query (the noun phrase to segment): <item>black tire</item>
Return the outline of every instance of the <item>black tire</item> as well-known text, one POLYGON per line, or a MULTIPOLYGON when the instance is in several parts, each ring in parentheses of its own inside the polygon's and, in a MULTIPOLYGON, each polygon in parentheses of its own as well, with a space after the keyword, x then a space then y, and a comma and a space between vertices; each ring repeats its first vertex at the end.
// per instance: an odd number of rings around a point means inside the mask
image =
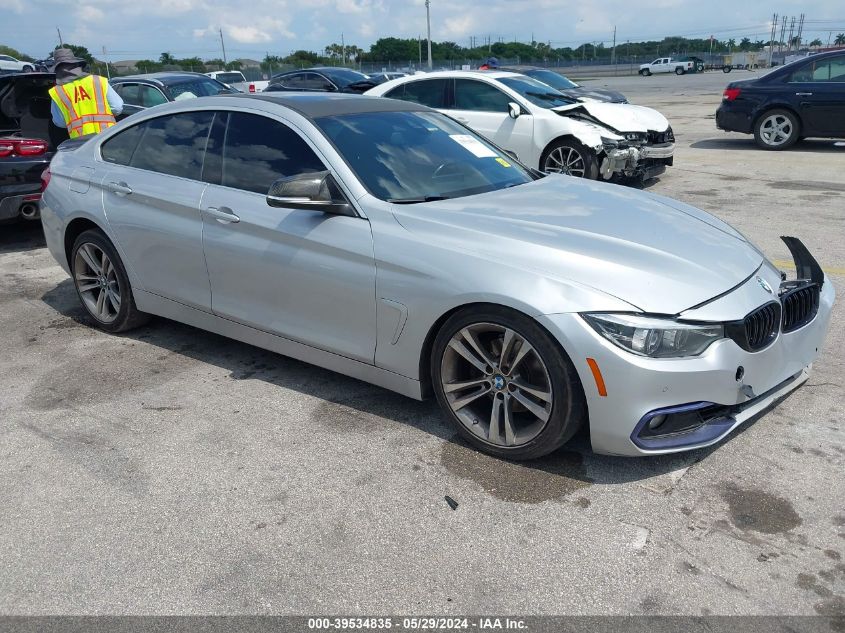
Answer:
POLYGON ((732 67, 730 66, 724 66, 723 65, 722 70, 724 73, 730 73, 732 69, 732 67))
POLYGON ((770 151, 779 151, 787 149, 796 144, 801 137, 801 125, 799 120, 793 112, 783 109, 773 109, 765 112, 758 117, 754 124, 753 132, 756 143, 762 149, 770 151), (775 144, 765 138, 766 130, 764 129, 768 121, 773 117, 780 117, 788 121, 789 129, 789 134, 785 141, 775 144))
POLYGON ((640 75, 644 77, 650 76, 652 74, 649 69, 643 69, 641 70, 640 71, 640 75))
POLYGON ((22 72, 29 73, 34 72, 34 67, 29 65, 26 65, 22 67, 22 72))
MULTIPOLYGON (((516 460, 536 459, 554 451, 569 441, 587 419, 586 401, 581 383, 576 370, 566 353, 554 339, 534 320, 512 309, 493 305, 485 305, 461 310, 450 317, 438 332, 433 345, 430 363, 432 383, 439 404, 444 413, 452 422, 461 437, 480 451, 499 457, 516 460), (548 371, 553 398, 550 414, 542 430, 531 441, 512 447, 489 443, 470 431, 460 420, 452 409, 443 388, 441 369, 444 354, 452 337, 466 327, 480 323, 498 325, 512 330, 527 341, 536 351, 548 371)), ((493 399, 497 395, 490 395, 491 407, 493 399)))
POLYGON ((123 332, 143 325, 150 320, 150 315, 142 312, 137 309, 129 280, 121 260, 116 250, 110 241, 100 230, 92 229, 80 234, 74 243, 70 259, 71 272, 75 288, 81 304, 90 318, 98 328, 111 333, 123 332), (80 282, 78 277, 83 271, 79 270, 78 257, 79 249, 86 245, 92 245, 106 255, 112 263, 119 292, 120 306, 113 320, 105 321, 92 311, 80 290, 80 282))
MULTIPOLYGON (((594 152, 572 137, 568 137, 556 141, 552 143, 546 148, 541 156, 539 167, 540 171, 546 172, 547 162, 551 156, 556 155, 557 149, 565 154, 571 152, 577 153, 583 162, 583 176, 579 173, 569 174, 575 177, 582 177, 586 179, 594 180, 598 178, 599 172, 598 158, 594 152)), ((549 173, 562 173, 556 171, 548 172, 549 173)))
POLYGON ((677 67, 675 70, 675 74, 680 76, 681 75, 685 74, 685 70, 681 67, 677 67))

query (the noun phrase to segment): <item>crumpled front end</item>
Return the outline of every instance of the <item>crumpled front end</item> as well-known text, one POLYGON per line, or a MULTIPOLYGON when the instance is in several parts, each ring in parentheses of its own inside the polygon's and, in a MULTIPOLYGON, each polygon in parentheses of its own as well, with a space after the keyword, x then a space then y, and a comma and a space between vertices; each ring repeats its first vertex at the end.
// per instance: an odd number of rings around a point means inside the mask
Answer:
POLYGON ((599 172, 604 179, 608 180, 615 174, 630 177, 652 178, 664 172, 667 166, 672 166, 675 146, 675 138, 671 126, 663 132, 625 133, 618 134, 623 140, 603 138, 604 156, 601 161, 599 172))

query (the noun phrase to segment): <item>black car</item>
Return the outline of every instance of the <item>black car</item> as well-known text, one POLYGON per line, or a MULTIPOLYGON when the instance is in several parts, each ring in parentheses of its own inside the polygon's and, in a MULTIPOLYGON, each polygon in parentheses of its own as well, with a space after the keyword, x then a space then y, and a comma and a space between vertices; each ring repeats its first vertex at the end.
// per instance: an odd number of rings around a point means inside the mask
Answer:
POLYGON ((367 75, 368 79, 372 80, 374 84, 378 85, 398 78, 404 77, 409 75, 409 73, 397 71, 383 71, 385 72, 370 73, 367 75))
POLYGON ((790 147, 800 140, 808 137, 845 138, 845 52, 834 51, 814 55, 775 69, 764 76, 753 79, 731 82, 724 91, 722 102, 716 113, 716 124, 719 129, 753 134, 759 147, 768 150, 782 150, 790 147))
POLYGON ((521 73, 544 83, 567 95, 580 101, 586 100, 617 103, 629 103, 624 95, 616 91, 588 88, 575 83, 559 73, 544 68, 529 66, 510 66, 496 69, 500 70, 521 73))
POLYGON ((0 223, 21 219, 33 220, 39 217, 38 206, 41 195, 41 176, 47 167, 59 143, 69 138, 66 129, 56 127, 51 120, 51 100, 48 91, 55 83, 54 73, 33 73, 0 75, 0 223))
POLYGON ((287 72, 273 76, 264 92, 289 91, 309 91, 328 92, 363 93, 377 84, 366 75, 347 68, 321 67, 287 72))
POLYGON ((172 101, 188 98, 238 93, 239 92, 214 79, 203 74, 188 72, 160 72, 148 74, 119 77, 111 79, 111 85, 124 101, 124 108, 119 120, 149 107, 172 101))

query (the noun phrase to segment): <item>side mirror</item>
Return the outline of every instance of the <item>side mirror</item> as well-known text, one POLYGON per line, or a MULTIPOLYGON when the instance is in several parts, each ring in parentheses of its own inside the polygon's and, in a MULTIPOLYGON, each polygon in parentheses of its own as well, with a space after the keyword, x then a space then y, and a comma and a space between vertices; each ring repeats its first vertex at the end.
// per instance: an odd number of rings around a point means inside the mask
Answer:
POLYGON ((521 115, 522 111, 521 106, 514 102, 508 102, 508 108, 509 116, 513 119, 517 119, 521 115))
POLYGON ((321 172, 305 173, 277 180, 272 184, 266 198, 267 204, 272 207, 292 208, 317 211, 337 215, 352 215, 352 208, 337 185, 329 170, 321 172))

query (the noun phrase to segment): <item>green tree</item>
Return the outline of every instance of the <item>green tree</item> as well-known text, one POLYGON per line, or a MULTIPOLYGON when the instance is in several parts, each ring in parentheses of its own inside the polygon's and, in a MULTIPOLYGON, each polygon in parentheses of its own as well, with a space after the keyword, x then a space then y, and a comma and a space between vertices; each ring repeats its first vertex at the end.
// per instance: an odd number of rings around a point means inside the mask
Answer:
POLYGON ((177 61, 170 52, 162 52, 159 58, 159 63, 163 65, 175 65, 177 61))
POLYGON ((747 37, 743 37, 740 42, 739 45, 739 49, 742 51, 749 51, 751 48, 751 42, 749 38, 747 37))
POLYGON ((21 61, 25 61, 30 62, 35 60, 33 58, 11 47, 4 45, 0 45, 0 54, 10 56, 21 61))
POLYGON ((818 47, 822 46, 823 42, 818 38, 815 38, 817 39, 813 39, 810 43, 809 46, 814 47, 818 47))

